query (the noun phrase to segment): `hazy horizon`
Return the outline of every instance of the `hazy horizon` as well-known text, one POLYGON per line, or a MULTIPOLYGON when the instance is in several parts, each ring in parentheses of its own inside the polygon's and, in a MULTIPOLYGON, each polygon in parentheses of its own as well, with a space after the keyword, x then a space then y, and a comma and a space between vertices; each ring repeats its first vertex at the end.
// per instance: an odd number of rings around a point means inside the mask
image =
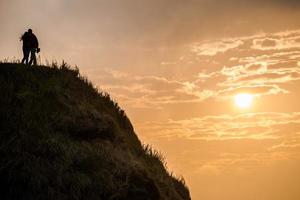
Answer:
POLYGON ((39 39, 41 50, 40 56, 41 60, 64 60, 68 63, 79 66, 81 73, 88 77, 97 87, 110 93, 126 112, 133 124, 138 137, 145 143, 152 145, 165 155, 170 170, 186 179, 193 200, 283 200, 300 200, 300 192, 298 188, 300 181, 300 107, 299 103, 300 77, 300 0, 270 0, 262 1, 230 0, 226 1, 216 0, 112 0, 108 1, 100 0, 42 0, 0 0, 0 20, 1 26, 0 49, 0 59, 23 57, 19 36, 30 27, 39 39), (244 109, 235 102, 236 94, 250 94, 254 101, 244 109))

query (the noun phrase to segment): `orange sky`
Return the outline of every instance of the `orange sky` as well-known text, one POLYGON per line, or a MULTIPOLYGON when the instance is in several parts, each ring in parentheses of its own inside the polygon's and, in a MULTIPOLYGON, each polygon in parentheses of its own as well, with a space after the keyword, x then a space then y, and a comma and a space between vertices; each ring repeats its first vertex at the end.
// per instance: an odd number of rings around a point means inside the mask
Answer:
POLYGON ((296 0, 251 0, 187 0, 87 0, 83 1, 75 0, 0 0, 0 18, 1 30, 0 37, 0 59, 21 57, 21 44, 17 38, 29 27, 39 36, 42 51, 39 58, 43 61, 55 59, 59 61, 64 59, 69 63, 79 66, 82 73, 92 80, 95 85, 111 94, 121 105, 129 116, 139 137, 143 142, 151 144, 165 154, 170 170, 184 176, 191 191, 192 200, 300 200, 300 194, 300 106, 299 102, 300 78, 300 2, 296 0), (254 97, 252 106, 247 109, 240 109, 234 103, 234 96, 239 93, 251 93, 254 97))

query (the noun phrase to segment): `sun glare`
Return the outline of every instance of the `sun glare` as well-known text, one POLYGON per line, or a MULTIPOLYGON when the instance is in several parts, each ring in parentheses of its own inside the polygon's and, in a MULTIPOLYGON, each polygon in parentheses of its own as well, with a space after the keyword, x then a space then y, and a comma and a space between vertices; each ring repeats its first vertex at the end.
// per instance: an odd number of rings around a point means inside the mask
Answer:
POLYGON ((241 93, 239 94, 238 94, 234 97, 235 103, 239 108, 243 108, 243 109, 251 107, 253 100, 253 95, 245 93, 241 93))

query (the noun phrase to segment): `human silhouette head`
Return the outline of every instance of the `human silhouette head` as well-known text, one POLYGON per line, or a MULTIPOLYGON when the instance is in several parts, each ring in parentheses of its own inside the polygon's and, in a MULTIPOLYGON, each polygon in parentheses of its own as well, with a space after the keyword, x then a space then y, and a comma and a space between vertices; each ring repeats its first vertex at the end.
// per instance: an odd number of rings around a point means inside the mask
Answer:
POLYGON ((28 33, 32 34, 32 29, 28 29, 28 33))

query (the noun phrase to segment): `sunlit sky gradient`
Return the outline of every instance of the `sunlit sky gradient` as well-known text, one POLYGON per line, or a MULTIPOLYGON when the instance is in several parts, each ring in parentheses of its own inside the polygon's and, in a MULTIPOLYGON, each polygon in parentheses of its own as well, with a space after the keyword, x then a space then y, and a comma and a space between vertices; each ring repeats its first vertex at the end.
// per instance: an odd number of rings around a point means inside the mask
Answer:
POLYGON ((69 63, 78 65, 83 73, 100 88, 110 93, 120 104, 129 116, 139 137, 143 142, 151 144, 165 154, 169 168, 177 174, 184 176, 191 190, 192 200, 300 200, 300 106, 299 102, 300 78, 300 0, 120 0, 18 0, 0 0, 0 59, 16 57, 21 58, 21 44, 17 38, 29 27, 39 36, 42 51, 40 55, 42 61, 55 59, 59 61, 63 59, 69 63), (234 104, 234 96, 240 93, 248 93, 253 95, 253 105, 246 109, 241 109, 234 104))

